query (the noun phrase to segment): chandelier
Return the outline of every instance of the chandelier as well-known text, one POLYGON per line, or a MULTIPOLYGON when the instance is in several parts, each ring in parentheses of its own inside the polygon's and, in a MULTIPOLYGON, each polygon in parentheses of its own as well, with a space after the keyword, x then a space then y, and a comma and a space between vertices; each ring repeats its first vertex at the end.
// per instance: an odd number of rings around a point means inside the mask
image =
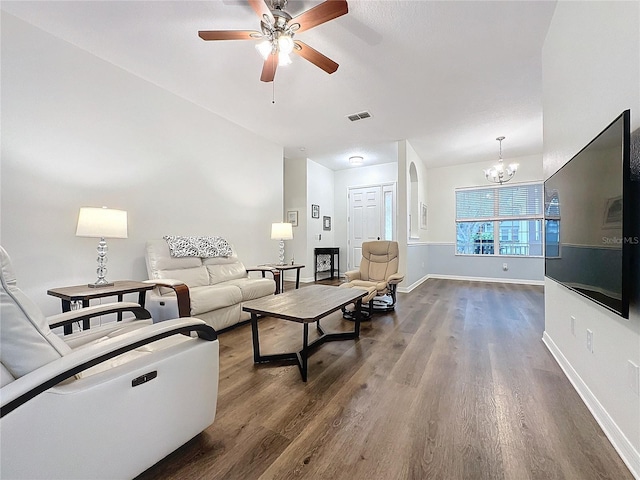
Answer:
POLYGON ((512 179, 515 175, 519 165, 516 163, 512 163, 505 167, 503 162, 502 153, 502 142, 505 138, 504 136, 500 136, 495 139, 500 142, 500 146, 498 163, 488 169, 484 170, 485 176, 488 181, 501 184, 505 183, 512 179))

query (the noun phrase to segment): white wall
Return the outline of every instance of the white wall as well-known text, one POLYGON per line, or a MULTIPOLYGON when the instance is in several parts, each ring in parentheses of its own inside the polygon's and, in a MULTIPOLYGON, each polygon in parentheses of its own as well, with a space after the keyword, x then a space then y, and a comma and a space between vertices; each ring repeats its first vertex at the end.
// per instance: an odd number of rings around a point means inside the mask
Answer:
MULTIPOLYGON (((640 2, 558 2, 543 49, 544 175, 548 178, 625 109, 632 109, 632 131, 640 127, 640 2)), ((629 321, 613 314, 550 280, 545 279, 545 329, 544 340, 635 475, 640 478, 640 398, 629 386, 628 360, 640 366, 640 255, 636 255, 636 262, 632 267, 635 292, 629 321), (586 329, 593 330, 594 352, 590 353, 586 347, 586 329), (570 331, 570 315, 575 317, 575 336, 570 331)))
MULTIPOLYGON (((455 188, 489 185, 482 171, 496 162, 474 163, 429 169, 427 181, 428 228, 427 235, 429 246, 427 258, 427 269, 430 275, 444 277, 460 277, 483 278, 494 280, 528 283, 543 282, 544 262, 542 258, 524 258, 494 256, 488 257, 459 256, 455 255, 456 230, 455 225, 455 188), (506 262, 509 270, 504 271, 502 266, 506 262)), ((519 168, 515 178, 511 182, 542 181, 542 157, 537 155, 528 157, 505 158, 505 163, 519 162, 519 168)))
MULTIPOLYGON (((288 221, 286 215, 288 211, 298 211, 298 226, 292 228, 294 238, 285 242, 285 260, 291 261, 292 256, 297 264, 305 262, 307 257, 307 228, 310 217, 310 207, 307 206, 307 163, 306 159, 291 159, 285 158, 284 163, 284 221, 288 221)), ((311 269, 306 269, 307 274, 311 269)))
POLYGON ((313 281, 314 277, 314 248, 319 247, 332 247, 336 246, 334 240, 335 236, 334 193, 334 171, 311 160, 307 159, 307 208, 308 212, 307 243, 307 251, 305 263, 307 267, 301 271, 302 277, 307 281, 313 281), (311 204, 320 206, 320 213, 319 218, 311 218, 311 204), (331 230, 323 230, 323 217, 327 216, 331 218, 331 230))
POLYGON ((3 12, 2 17, 2 91, 1 242, 11 255, 21 288, 49 314, 60 312, 59 300, 45 295, 48 288, 93 282, 95 278, 97 239, 74 237, 79 206, 108 206, 129 211, 129 238, 109 240, 109 279, 145 279, 144 246, 146 239, 169 234, 218 234, 230 240, 247 266, 277 257, 277 243, 270 240, 270 224, 283 218, 283 169, 282 148, 241 128, 220 117, 3 12))

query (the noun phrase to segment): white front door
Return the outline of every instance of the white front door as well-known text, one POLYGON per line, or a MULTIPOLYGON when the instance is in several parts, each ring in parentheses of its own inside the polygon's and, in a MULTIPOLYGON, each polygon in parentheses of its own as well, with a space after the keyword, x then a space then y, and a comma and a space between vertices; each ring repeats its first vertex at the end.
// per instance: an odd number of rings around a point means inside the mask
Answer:
POLYGON ((358 269, 362 255, 362 243, 366 241, 381 240, 393 240, 395 227, 395 185, 391 184, 375 185, 366 187, 348 188, 348 207, 349 211, 348 218, 349 231, 348 246, 348 270, 358 269))

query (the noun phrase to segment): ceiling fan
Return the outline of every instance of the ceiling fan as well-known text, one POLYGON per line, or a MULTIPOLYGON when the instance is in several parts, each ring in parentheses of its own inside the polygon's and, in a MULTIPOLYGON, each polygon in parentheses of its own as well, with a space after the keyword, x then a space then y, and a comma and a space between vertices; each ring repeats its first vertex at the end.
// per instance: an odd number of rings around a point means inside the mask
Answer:
POLYGON ((246 0, 261 19, 261 31, 247 30, 205 31, 199 31, 198 35, 204 40, 262 40, 256 47, 264 59, 264 63, 260 80, 264 82, 273 82, 277 67, 291 63, 289 54, 293 52, 317 66, 329 74, 333 73, 339 68, 337 63, 301 41, 293 40, 294 35, 322 24, 348 13, 347 0, 328 0, 292 18, 284 9, 288 0, 246 0), (270 7, 264 2, 269 1, 270 7))

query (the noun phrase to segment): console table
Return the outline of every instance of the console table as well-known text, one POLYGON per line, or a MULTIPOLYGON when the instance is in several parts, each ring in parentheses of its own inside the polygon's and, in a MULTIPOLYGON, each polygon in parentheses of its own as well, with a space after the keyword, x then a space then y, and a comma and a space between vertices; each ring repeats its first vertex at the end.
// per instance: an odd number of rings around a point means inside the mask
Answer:
POLYGON ((325 256, 329 256, 330 264, 330 278, 332 279, 339 276, 339 247, 318 247, 314 249, 314 254, 315 258, 314 265, 314 280, 317 281, 317 274, 327 270, 319 270, 320 265, 319 263, 320 257, 325 256))

